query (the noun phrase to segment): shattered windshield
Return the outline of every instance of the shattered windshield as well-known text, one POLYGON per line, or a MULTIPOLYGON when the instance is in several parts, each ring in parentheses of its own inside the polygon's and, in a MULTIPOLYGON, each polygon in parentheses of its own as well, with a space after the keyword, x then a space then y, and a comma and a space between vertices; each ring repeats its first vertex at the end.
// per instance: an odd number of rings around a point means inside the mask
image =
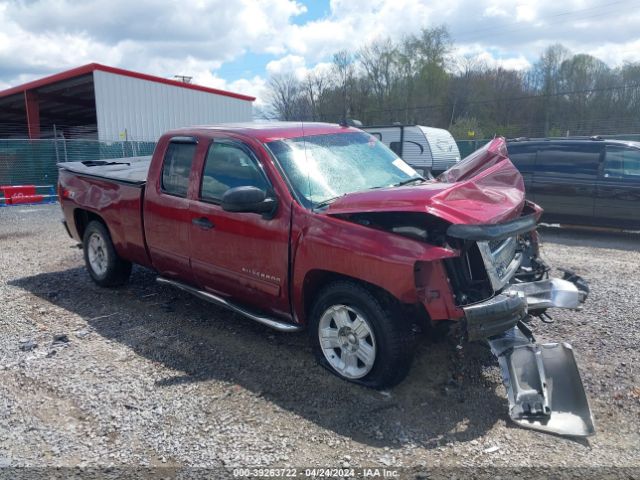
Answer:
POLYGON ((274 154, 299 198, 308 207, 316 207, 349 193, 365 190, 402 184, 413 179, 422 179, 420 175, 375 137, 363 132, 350 132, 348 133, 327 134, 273 141, 267 144, 270 150, 274 154))

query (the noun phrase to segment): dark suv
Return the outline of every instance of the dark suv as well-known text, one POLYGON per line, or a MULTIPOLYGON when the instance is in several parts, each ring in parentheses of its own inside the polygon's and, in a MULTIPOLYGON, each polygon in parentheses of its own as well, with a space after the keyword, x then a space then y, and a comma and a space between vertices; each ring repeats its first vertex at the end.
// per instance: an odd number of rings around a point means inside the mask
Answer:
POLYGON ((593 137, 577 139, 515 139, 508 142, 509 157, 522 174, 525 181, 528 198, 544 208, 543 221, 562 223, 638 229, 640 225, 640 142, 606 139, 593 137))

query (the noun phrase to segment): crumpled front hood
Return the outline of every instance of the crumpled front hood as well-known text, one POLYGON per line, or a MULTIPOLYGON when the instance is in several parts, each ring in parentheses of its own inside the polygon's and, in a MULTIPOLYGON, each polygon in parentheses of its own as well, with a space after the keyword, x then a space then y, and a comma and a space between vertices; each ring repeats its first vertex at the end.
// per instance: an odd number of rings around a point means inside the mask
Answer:
POLYGON ((505 139, 500 137, 493 140, 487 145, 464 159, 433 181, 416 186, 392 187, 348 194, 332 203, 325 212, 330 215, 371 212, 424 212, 438 217, 455 224, 493 224, 511 220, 519 216, 524 205, 525 196, 524 183, 521 175, 508 158, 505 139))

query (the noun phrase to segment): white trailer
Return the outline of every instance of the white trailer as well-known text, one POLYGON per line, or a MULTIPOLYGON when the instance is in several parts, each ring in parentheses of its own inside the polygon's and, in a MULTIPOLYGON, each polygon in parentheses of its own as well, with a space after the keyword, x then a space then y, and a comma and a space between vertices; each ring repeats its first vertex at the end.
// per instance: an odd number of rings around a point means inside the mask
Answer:
POLYGON ((452 135, 444 129, 415 125, 382 125, 358 127, 375 136, 415 169, 422 173, 430 172, 437 174, 447 169, 460 160, 460 153, 457 145, 452 135))

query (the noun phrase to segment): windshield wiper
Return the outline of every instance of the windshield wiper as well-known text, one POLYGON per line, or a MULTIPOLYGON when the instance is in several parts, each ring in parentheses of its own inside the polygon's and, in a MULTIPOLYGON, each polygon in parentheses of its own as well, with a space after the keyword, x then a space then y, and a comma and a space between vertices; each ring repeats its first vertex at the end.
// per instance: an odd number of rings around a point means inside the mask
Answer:
POLYGON ((335 201, 340 198, 346 195, 347 194, 342 194, 337 196, 336 196, 325 200, 318 203, 314 206, 314 210, 327 206, 335 201))
MULTIPOLYGON (((348 192, 340 195, 324 200, 316 204, 313 208, 315 210, 329 205, 338 199, 348 195, 348 192)), ((389 186, 396 187, 406 185, 410 183, 418 181, 423 182, 427 180, 421 176, 408 179, 389 186)), ((384 186, 378 186, 369 188, 366 190, 370 190, 384 188, 389 188, 383 185, 384 186)))
POLYGON ((87 161, 82 161, 81 163, 86 166, 88 167, 101 166, 122 165, 132 165, 128 162, 115 161, 95 160, 89 160, 87 161))
POLYGON ((406 185, 410 183, 418 181, 423 182, 427 180, 424 177, 420 176, 418 177, 416 177, 405 180, 400 182, 393 185, 395 187, 406 185))

